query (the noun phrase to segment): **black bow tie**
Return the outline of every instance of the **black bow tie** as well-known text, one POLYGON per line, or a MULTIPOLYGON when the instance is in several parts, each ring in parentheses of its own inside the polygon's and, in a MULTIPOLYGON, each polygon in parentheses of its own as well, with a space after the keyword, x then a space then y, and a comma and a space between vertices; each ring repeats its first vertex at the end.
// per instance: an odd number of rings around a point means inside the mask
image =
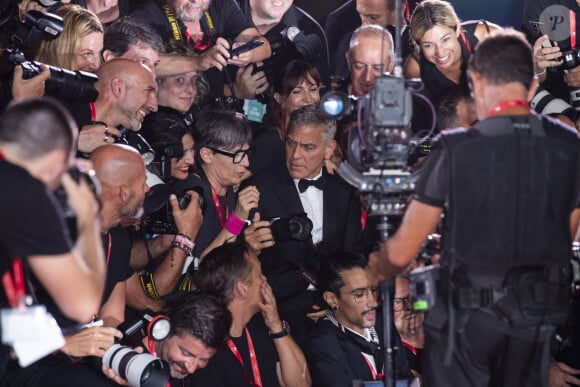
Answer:
POLYGON ((309 186, 313 186, 321 190, 323 190, 325 185, 325 181, 323 175, 319 178, 314 180, 304 179, 300 179, 298 183, 299 192, 302 193, 306 191, 309 186))

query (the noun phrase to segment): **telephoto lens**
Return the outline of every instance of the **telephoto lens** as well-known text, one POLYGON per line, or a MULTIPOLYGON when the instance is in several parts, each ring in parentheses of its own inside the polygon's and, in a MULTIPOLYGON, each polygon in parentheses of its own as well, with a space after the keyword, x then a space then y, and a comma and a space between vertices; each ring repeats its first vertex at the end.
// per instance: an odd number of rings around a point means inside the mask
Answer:
POLYGON ((128 347, 119 344, 115 344, 107 350, 102 359, 102 363, 128 382, 131 387, 165 387, 170 377, 169 365, 161 359, 147 353, 138 353, 128 347))

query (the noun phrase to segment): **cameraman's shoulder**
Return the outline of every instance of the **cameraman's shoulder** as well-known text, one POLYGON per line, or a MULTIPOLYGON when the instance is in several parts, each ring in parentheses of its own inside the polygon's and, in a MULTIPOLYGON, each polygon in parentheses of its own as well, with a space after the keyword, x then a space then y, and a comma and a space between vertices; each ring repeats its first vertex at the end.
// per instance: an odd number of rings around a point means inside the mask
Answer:
POLYGON ((552 137, 560 138, 566 141, 575 142, 580 142, 580 135, 577 128, 571 126, 555 118, 550 116, 542 115, 541 118, 543 127, 545 132, 547 136, 552 137))

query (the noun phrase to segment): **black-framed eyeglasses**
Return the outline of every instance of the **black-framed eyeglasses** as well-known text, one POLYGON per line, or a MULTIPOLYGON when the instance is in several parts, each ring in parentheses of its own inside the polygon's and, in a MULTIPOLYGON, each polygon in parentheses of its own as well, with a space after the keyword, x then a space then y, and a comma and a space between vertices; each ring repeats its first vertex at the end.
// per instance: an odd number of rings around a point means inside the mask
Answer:
POLYGON ((219 149, 211 147, 207 147, 216 153, 224 155, 232 158, 234 164, 238 164, 242 162, 244 158, 245 158, 247 154, 248 156, 252 154, 254 150, 255 149, 251 147, 247 149, 243 150, 239 150, 235 152, 229 152, 219 149))
POLYGON ((379 288, 377 287, 373 287, 369 288, 358 288, 351 290, 353 291, 345 292, 340 292, 344 294, 349 294, 353 296, 355 303, 362 303, 366 300, 370 293, 375 300, 377 300, 379 296, 379 288))
POLYGON ((407 295, 409 296, 397 298, 393 298, 393 310, 397 312, 403 310, 407 304, 408 302, 408 304, 411 309, 413 301, 411 297, 412 296, 407 295))

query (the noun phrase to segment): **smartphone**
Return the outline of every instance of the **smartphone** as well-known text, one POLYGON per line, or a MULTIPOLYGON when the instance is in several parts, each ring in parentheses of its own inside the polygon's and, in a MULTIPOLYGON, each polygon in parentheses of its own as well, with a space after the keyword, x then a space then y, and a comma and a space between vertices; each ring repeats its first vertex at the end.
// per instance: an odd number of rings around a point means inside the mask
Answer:
POLYGON ((264 44, 264 42, 260 40, 253 40, 235 48, 231 50, 230 51, 231 58, 232 57, 240 54, 251 50, 264 44))

